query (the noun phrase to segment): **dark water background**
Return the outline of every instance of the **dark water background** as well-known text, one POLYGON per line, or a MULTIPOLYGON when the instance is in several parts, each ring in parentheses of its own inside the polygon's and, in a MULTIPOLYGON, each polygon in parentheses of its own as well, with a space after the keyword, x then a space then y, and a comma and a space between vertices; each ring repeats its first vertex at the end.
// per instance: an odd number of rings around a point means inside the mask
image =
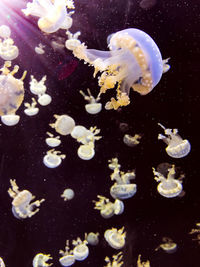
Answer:
MULTIPOLYGON (((32 259, 39 252, 53 255, 53 266, 60 266, 58 260, 58 251, 64 248, 66 239, 83 238, 85 232, 100 232, 100 244, 96 247, 90 247, 90 254, 84 262, 77 262, 72 266, 104 267, 104 256, 110 256, 118 252, 108 246, 103 237, 104 231, 112 227, 120 228, 124 226, 127 233, 126 244, 123 250, 125 267, 135 267, 138 254, 142 254, 142 259, 149 259, 152 267, 198 267, 200 247, 188 233, 200 219, 199 208, 200 204, 199 143, 199 107, 200 103, 199 88, 199 60, 200 22, 199 1, 159 0, 149 9, 141 8, 139 0, 90 0, 76 0, 71 32, 81 31, 81 41, 85 42, 89 48, 107 50, 107 36, 120 30, 132 27, 145 31, 155 40, 164 58, 170 57, 171 70, 163 76, 160 82, 149 95, 143 96, 131 91, 131 104, 117 111, 107 111, 103 109, 101 113, 94 115, 87 114, 84 109, 85 101, 78 91, 90 88, 94 95, 98 95, 97 79, 92 78, 93 68, 74 58, 68 50, 54 51, 50 44, 59 37, 66 39, 64 30, 46 36, 38 29, 35 17, 25 18, 20 10, 29 1, 5 2, 2 12, 2 23, 11 26, 13 38, 20 51, 20 56, 12 63, 20 65, 19 78, 24 69, 28 71, 25 81, 25 101, 30 102, 32 95, 29 91, 29 76, 34 75, 38 80, 47 75, 47 91, 52 97, 53 101, 49 106, 40 108, 39 114, 33 118, 23 115, 23 104, 17 113, 21 116, 19 124, 14 127, 0 126, 0 253, 7 267, 32 267, 32 259), (62 143, 59 150, 66 154, 66 158, 58 168, 49 169, 43 165, 42 159, 48 149, 45 143, 46 132, 50 130, 49 123, 54 121, 53 114, 67 114, 73 117, 76 123, 88 127, 97 125, 101 130, 102 139, 96 142, 96 155, 91 161, 84 161, 78 158, 77 151, 79 144, 69 136, 61 137, 62 143), (93 209, 94 205, 91 200, 97 200, 97 194, 103 195, 111 199, 109 189, 112 183, 109 176, 111 172, 107 166, 107 160, 117 156, 124 171, 136 169, 136 183, 139 189, 134 197, 125 201, 125 210, 123 214, 106 220, 101 217, 98 211, 93 209), (163 162, 173 163, 180 167, 186 176, 183 182, 183 186, 186 193, 183 198, 167 199, 159 195, 156 190, 157 184, 153 179, 152 168, 163 162), (38 213, 30 219, 16 220, 11 211, 11 199, 7 192, 10 180, 15 178, 20 190, 26 189, 31 191, 37 199, 46 198, 38 213), (170 158, 165 151, 165 144, 156 137, 161 131, 158 122, 170 128, 178 128, 180 135, 191 142, 192 150, 187 157, 180 159, 170 158), (166 254, 163 250, 155 251, 163 236, 171 237, 179 246, 175 254, 166 254), (134 148, 127 147, 122 140, 125 133, 132 134, 143 133, 140 145, 134 148), (59 196, 67 186, 75 191, 75 198, 67 203, 59 196), (44 56, 36 54, 34 48, 40 42, 46 45, 44 56), (125 132, 120 128, 121 123, 129 124, 125 132), (68 63, 73 70, 67 69, 68 63), (66 68, 68 73, 64 79, 66 68)), ((104 105, 113 93, 112 90, 100 98, 104 105)), ((0 60, 2 66, 4 60, 0 60)))

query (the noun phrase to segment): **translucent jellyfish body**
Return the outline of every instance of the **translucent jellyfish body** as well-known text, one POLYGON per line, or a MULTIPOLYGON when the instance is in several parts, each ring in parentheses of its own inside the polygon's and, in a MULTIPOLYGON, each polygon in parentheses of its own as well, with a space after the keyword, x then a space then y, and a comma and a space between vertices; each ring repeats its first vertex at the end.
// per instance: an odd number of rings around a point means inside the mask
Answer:
POLYGON ((53 0, 55 1, 47 0, 33 0, 32 3, 28 2, 26 9, 22 9, 22 11, 26 16, 30 15, 34 16, 39 17, 38 23, 38 27, 43 31, 47 33, 51 33, 55 32, 60 29, 69 29, 72 25, 72 20, 71 15, 75 12, 67 12, 66 6, 69 8, 74 8, 73 1, 59 0, 53 0))
POLYGON ((124 247, 125 243, 126 232, 124 232, 124 227, 120 228, 122 229, 117 230, 117 228, 115 228, 109 229, 105 231, 104 236, 106 240, 111 247, 115 249, 120 249, 124 247))
POLYGON ((153 39, 147 34, 139 29, 129 28, 113 34, 108 37, 108 44, 110 51, 101 51, 93 49, 87 49, 84 43, 79 44, 79 41, 72 49, 73 53, 77 58, 82 59, 87 63, 94 66, 95 70, 94 77, 98 71, 102 72, 98 82, 100 87, 100 94, 105 92, 109 89, 117 87, 117 92, 116 99, 112 98, 105 106, 106 109, 117 109, 121 106, 125 106, 130 103, 129 92, 131 87, 142 95, 146 95, 157 85, 161 78, 163 71, 163 63, 160 51, 153 39))
POLYGON ((56 119, 55 123, 54 123, 49 124, 50 126, 56 130, 56 132, 62 135, 67 135, 71 133, 75 126, 75 122, 73 118, 69 116, 64 114, 65 115, 57 115, 55 114, 54 116, 56 119))
POLYGON ((74 246, 73 253, 76 260, 81 261, 85 260, 88 257, 89 253, 89 249, 87 245, 87 240, 82 241, 80 238, 77 238, 77 240, 73 240, 72 243, 74 246))
POLYGON ((28 116, 34 116, 38 114, 39 110, 40 109, 36 107, 37 103, 35 99, 33 97, 32 99, 32 103, 30 104, 26 102, 25 104, 24 102, 24 107, 25 105, 26 109, 24 109, 24 113, 28 116))
POLYGON ((99 241, 99 236, 98 238, 99 234, 100 233, 95 233, 91 232, 87 234, 86 235, 86 239, 89 245, 95 246, 98 245, 99 241))
POLYGON ((45 157, 44 155, 43 161, 44 165, 49 168, 54 168, 58 167, 61 163, 64 158, 65 160, 66 155, 65 154, 61 154, 61 152, 59 151, 54 150, 56 149, 52 149, 48 151, 47 150, 45 157))
POLYGON ((190 142, 186 139, 183 140, 178 134, 178 129, 167 129, 161 124, 159 123, 157 124, 163 128, 166 135, 167 136, 160 134, 158 135, 158 139, 162 140, 168 145, 165 150, 170 157, 176 158, 180 158, 184 157, 188 155, 191 149, 191 147, 190 142))
POLYGON ((11 114, 9 115, 5 115, 1 116, 1 119, 2 123, 8 126, 12 126, 16 125, 19 121, 20 120, 20 116, 15 114, 11 114))
POLYGON ((47 135, 50 136, 46 138, 45 141, 48 146, 52 147, 56 147, 60 145, 61 143, 60 136, 56 136, 56 138, 52 133, 48 132, 47 131, 47 135))
POLYGON ((0 37, 4 39, 9 38, 11 34, 11 31, 9 26, 5 25, 1 25, 0 28, 0 37))
POLYGON ((161 249, 165 251, 165 252, 171 254, 169 253, 174 253, 177 249, 177 244, 173 242, 173 240, 172 239, 167 237, 163 237, 162 239, 163 243, 162 243, 154 250, 158 251, 156 250, 161 249))
POLYGON ((45 49, 45 45, 44 45, 40 43, 39 44, 39 45, 35 47, 35 52, 38 54, 44 54, 45 52, 44 47, 45 49))
POLYGON ((84 92, 80 90, 80 93, 83 95, 84 99, 88 101, 90 103, 85 105, 85 110, 90 114, 95 114, 99 113, 102 109, 102 104, 97 102, 101 99, 100 98, 98 95, 97 98, 94 98, 91 94, 90 90, 88 89, 87 88, 88 94, 87 96, 84 92))
POLYGON ((74 264, 76 259, 75 258, 74 253, 73 255, 73 250, 70 250, 69 244, 69 240, 66 241, 65 251, 61 250, 58 252, 62 255, 59 259, 59 261, 61 265, 66 267, 69 266, 73 265, 74 264))
POLYGON ((0 256, 0 267, 5 267, 5 264, 2 258, 0 256))
POLYGON ((39 212, 39 208, 38 208, 43 201, 44 203, 44 199, 38 200, 35 201, 31 203, 31 202, 35 197, 30 191, 26 190, 21 191, 17 190, 20 188, 17 185, 15 180, 10 180, 11 186, 8 191, 9 195, 13 198, 12 205, 12 212, 14 216, 18 219, 24 219, 30 217, 31 217, 38 212, 39 212))
POLYGON ((74 34, 73 34, 69 31, 66 32, 66 33, 68 37, 68 40, 66 40, 65 45, 66 48, 73 51, 77 46, 81 45, 80 39, 79 41, 78 39, 79 35, 80 37, 81 32, 79 31, 74 34))
POLYGON ((175 169, 175 165, 171 165, 171 166, 168 170, 168 174, 166 178, 162 173, 161 173, 157 171, 153 168, 154 179, 159 183, 157 187, 158 193, 167 198, 171 198, 176 197, 181 194, 181 193, 183 189, 182 184, 182 180, 184 177, 183 173, 178 179, 175 179, 175 175, 176 173, 175 169))
POLYGON ((75 194, 73 190, 69 188, 68 188, 66 189, 65 189, 61 196, 62 197, 64 198, 64 202, 65 201, 73 199, 75 194))
POLYGON ((137 189, 137 185, 135 184, 131 184, 130 181, 131 179, 135 179, 135 173, 134 171, 125 173, 121 171, 120 170, 120 166, 118 163, 118 159, 116 158, 111 159, 113 160, 109 160, 109 168, 113 170, 114 170, 110 177, 111 177, 111 180, 115 180, 116 181, 112 187, 111 186, 110 192, 111 196, 116 199, 126 199, 130 198, 136 193, 137 189))
POLYGON ((118 215, 122 214, 124 210, 124 206, 123 202, 118 199, 117 198, 113 204, 108 198, 107 198, 103 196, 99 195, 97 196, 99 200, 97 201, 92 201, 96 204, 95 205, 94 209, 100 210, 100 213, 102 217, 108 219, 106 218, 111 218, 114 214, 117 215, 118 215))
POLYGON ((117 254, 112 256, 112 260, 109 259, 109 257, 105 257, 105 260, 107 264, 105 267, 119 267, 123 266, 124 262, 122 260, 123 256, 122 252, 120 252, 117 254))
POLYGON ((18 72, 19 68, 19 66, 15 65, 13 70, 10 73, 9 67, 11 67, 11 63, 10 61, 6 61, 4 65, 0 70, 2 73, 0 76, 0 114, 1 116, 6 115, 14 115, 17 110, 20 106, 23 101, 24 97, 24 85, 23 81, 25 77, 27 72, 25 70, 20 80, 14 77, 14 74, 18 72))
POLYGON ((47 263, 48 260, 52 259, 51 255, 49 254, 38 253, 34 258, 33 261, 33 267, 41 267, 50 266, 54 263, 47 263))
POLYGON ((139 134, 136 134, 133 136, 126 134, 125 134, 123 138, 123 142, 128 146, 130 147, 134 147, 140 143, 140 139, 143 137, 139 134))

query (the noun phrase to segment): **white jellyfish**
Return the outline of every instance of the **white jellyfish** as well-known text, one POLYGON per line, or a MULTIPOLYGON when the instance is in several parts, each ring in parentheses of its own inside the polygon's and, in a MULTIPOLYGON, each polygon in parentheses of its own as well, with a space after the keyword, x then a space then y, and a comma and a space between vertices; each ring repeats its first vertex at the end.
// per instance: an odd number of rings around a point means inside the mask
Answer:
POLYGON ((117 198, 113 204, 108 198, 107 198, 103 196, 99 195, 97 195, 97 196, 99 200, 97 201, 92 201, 96 204, 95 205, 94 209, 100 210, 100 213, 103 218, 111 218, 115 213, 115 215, 119 215, 123 213, 124 209, 124 205, 122 201, 118 199, 117 198))
POLYGON ((105 258, 105 262, 108 264, 104 267, 119 267, 123 266, 124 262, 122 260, 123 256, 122 252, 120 252, 117 254, 112 256, 112 260, 108 259, 110 258, 106 256, 105 258))
POLYGON ((49 137, 46 138, 45 141, 48 146, 52 147, 56 147, 60 145, 61 143, 60 136, 54 136, 52 133, 48 132, 46 133, 49 137))
POLYGON ((52 99, 50 95, 46 94, 46 92, 47 88, 45 84, 44 84, 46 80, 46 75, 42 77, 43 78, 39 81, 36 80, 32 74, 31 77, 31 81, 29 82, 30 86, 30 91, 34 94, 38 96, 38 103, 43 106, 49 105, 51 103, 52 99))
POLYGON ((163 73, 166 73, 168 70, 169 72, 170 66, 168 63, 168 62, 170 58, 166 58, 168 59, 165 59, 161 62, 163 62, 163 73))
POLYGON ((4 125, 11 126, 16 126, 14 125, 18 124, 19 120, 20 120, 20 116, 15 114, 14 112, 13 114, 5 115, 1 116, 1 120, 4 125))
POLYGON ((99 236, 98 238, 99 234, 100 233, 95 233, 91 232, 87 234, 85 234, 85 236, 87 241, 89 245, 95 246, 98 245, 99 241, 99 236))
POLYGON ((130 147, 134 147, 140 143, 140 139, 143 137, 139 134, 135 134, 134 136, 128 135, 130 134, 125 134, 123 138, 123 142, 128 146, 130 147))
POLYGON ((89 130, 84 127, 85 126, 77 125, 79 126, 75 126, 71 133, 71 136, 79 142, 85 145, 90 143, 91 142, 95 143, 95 140, 97 140, 101 139, 101 136, 98 136, 96 135, 100 133, 100 129, 97 129, 97 127, 90 127, 90 129, 89 130))
POLYGON ((113 198, 118 199, 127 199, 132 197, 136 193, 137 189, 137 185, 136 184, 132 184, 131 185, 130 180, 135 179, 135 175, 136 176, 134 171, 125 173, 121 171, 120 170, 120 165, 118 164, 118 160, 117 158, 113 158, 113 159, 108 161, 109 163, 109 168, 113 169, 114 167, 114 170, 110 177, 111 177, 111 180, 115 180, 116 181, 112 187, 110 189, 110 193, 113 198))
POLYGON ((32 103, 30 104, 26 102, 25 104, 24 102, 24 107, 25 105, 26 109, 24 109, 24 113, 29 116, 34 116, 38 114, 39 110, 39 109, 40 108, 36 107, 37 103, 35 99, 36 98, 32 98, 32 103))
POLYGON ((65 114, 61 115, 57 115, 55 114, 54 116, 56 119, 55 123, 48 124, 50 125, 50 126, 56 130, 56 132, 60 134, 65 136, 66 135, 70 134, 74 128, 75 126, 75 122, 73 118, 65 114))
POLYGON ((161 173, 155 170, 155 168, 151 168, 153 169, 154 179, 159 183, 157 187, 158 193, 167 198, 171 198, 176 197, 181 194, 182 190, 183 190, 182 183, 182 179, 184 178, 184 174, 183 174, 177 179, 175 179, 175 175, 176 173, 175 169, 175 165, 171 165, 171 166, 168 170, 168 174, 166 178, 162 173, 161 173))
POLYGON ((34 16, 39 17, 38 23, 38 27, 43 31, 47 33, 51 33, 55 32, 60 29, 69 29, 72 25, 72 20, 71 16, 74 12, 73 11, 68 13, 66 6, 70 9, 74 9, 74 7, 73 0, 53 0, 55 1, 47 0, 33 0, 32 3, 27 3, 27 7, 24 9, 22 9, 22 11, 26 16, 30 15, 34 16))
POLYGON ((102 109, 102 104, 97 102, 100 100, 100 96, 98 95, 95 99, 91 94, 91 93, 89 89, 87 89, 88 95, 87 95, 81 90, 79 91, 84 98, 86 100, 90 103, 85 105, 85 110, 90 114, 95 114, 99 113, 102 109))
POLYGON ((76 259, 75 258, 74 253, 73 255, 73 250, 70 250, 69 244, 69 240, 66 240, 66 242, 65 251, 61 250, 58 252, 63 256, 59 258, 59 261, 61 265, 66 267, 69 266, 73 265, 74 264, 76 259))
POLYGON ((76 260, 81 261, 85 260, 88 257, 89 253, 89 249, 87 245, 88 244, 87 240, 83 240, 83 241, 78 237, 77 239, 72 241, 72 243, 74 246, 73 253, 76 260))
POLYGON ((45 49, 45 45, 41 44, 40 42, 38 45, 38 46, 35 47, 35 52, 38 54, 44 54, 45 52, 44 47, 45 49))
POLYGON ((89 160, 93 158, 95 154, 94 145, 94 144, 92 141, 87 144, 81 145, 80 145, 77 151, 77 153, 80 159, 81 158, 83 160, 89 160))
POLYGON ((18 57, 19 53, 18 47, 14 45, 14 41, 11 37, 10 39, 11 32, 10 28, 8 26, 4 25, 0 26, 0 38, 1 36, 4 40, 2 41, 1 37, 0 39, 0 57, 5 60, 12 60, 18 57))
POLYGON ((44 155, 43 161, 44 165, 49 168, 54 168, 58 167, 61 163, 64 158, 65 160, 66 155, 64 154, 59 154, 62 152, 58 151, 54 150, 56 149, 52 149, 48 151, 47 150, 45 157, 44 155))
POLYGON ((39 253, 34 257, 33 262, 33 267, 43 267, 50 266, 54 263, 47 263, 48 260, 53 259, 50 254, 47 254, 39 253))
POLYGON ((5 25, 1 25, 0 28, 0 37, 4 39, 5 39, 9 38, 11 34, 11 30, 9 26, 5 25))
POLYGON ((138 255, 137 266, 138 267, 150 267, 150 262, 148 259, 146 262, 142 262, 141 259, 141 255, 138 255))
POLYGON ((178 134, 178 129, 166 129, 162 124, 158 123, 158 125, 162 127, 164 130, 164 134, 165 132, 166 136, 161 134, 158 135, 158 139, 161 140, 162 140, 168 145, 165 150, 170 157, 176 158, 180 158, 184 157, 188 155, 191 149, 191 147, 190 142, 186 139, 183 140, 178 134))
POLYGON ((123 248, 125 244, 126 231, 125 233, 124 231, 124 227, 120 228, 122 229, 117 230, 117 228, 115 228, 109 229, 105 231, 104 236, 109 245, 113 248, 118 250, 119 249, 123 248))
POLYGON ((12 212, 14 216, 18 219, 23 219, 34 216, 38 211, 39 213, 39 208, 35 208, 38 207, 39 207, 41 203, 45 201, 45 199, 37 200, 31 203, 31 202, 35 197, 30 191, 26 190, 21 191, 17 190, 20 188, 17 185, 15 180, 10 180, 11 186, 11 188, 9 188, 8 193, 13 199, 12 204, 12 212))
POLYGON ((165 237, 162 238, 163 243, 162 243, 154 250, 156 251, 160 249, 160 248, 165 251, 165 252, 171 254, 169 253, 174 253, 177 249, 177 244, 175 243, 174 242, 171 238, 165 237))
POLYGON ((64 198, 64 202, 65 201, 73 199, 75 194, 73 190, 69 188, 65 189, 63 193, 61 195, 62 198, 64 198))
POLYGON ((5 267, 5 264, 2 258, 0 256, 0 267, 5 267))
POLYGON ((68 37, 68 39, 67 41, 66 39, 65 46, 68 50, 72 50, 72 51, 81 44, 80 40, 78 40, 79 35, 80 37, 81 32, 79 31, 74 34, 73 34, 69 31, 66 32, 66 33, 68 37))

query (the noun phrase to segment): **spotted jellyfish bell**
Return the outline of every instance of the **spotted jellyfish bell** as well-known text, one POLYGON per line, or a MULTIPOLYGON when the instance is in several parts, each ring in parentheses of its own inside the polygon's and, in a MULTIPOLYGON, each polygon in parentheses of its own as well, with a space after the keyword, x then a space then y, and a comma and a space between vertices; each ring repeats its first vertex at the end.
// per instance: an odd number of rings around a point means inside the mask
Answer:
POLYGON ((167 136, 160 134, 158 135, 158 139, 161 140, 162 140, 168 145, 165 150, 170 157, 176 158, 180 158, 184 157, 188 155, 191 149, 191 147, 190 142, 186 139, 183 140, 178 134, 178 129, 166 129, 162 124, 158 123, 158 125, 164 129, 164 132, 167 136))
POLYGON ((93 142, 89 142, 88 144, 80 145, 77 151, 77 153, 80 159, 85 160, 91 160, 94 156, 95 155, 94 144, 93 142))
POLYGON ((75 122, 73 118, 65 114, 61 115, 57 115, 55 114, 54 116, 56 119, 55 123, 48 124, 50 125, 50 126, 56 130, 56 132, 60 134, 65 136, 66 135, 70 134, 74 128, 75 126, 75 122))
POLYGON ((125 244, 126 231, 125 233, 124 231, 124 227, 120 228, 122 229, 117 230, 117 228, 115 228, 109 229, 105 231, 104 236, 109 245, 113 248, 118 250, 119 249, 123 248, 125 244))
POLYGON ((104 93, 109 89, 116 87, 117 93, 116 98, 111 98, 111 101, 107 102, 105 106, 106 109, 117 109, 121 106, 125 106, 130 103, 129 94, 131 88, 142 95, 148 94, 159 82, 163 73, 163 63, 160 51, 153 39, 147 34, 139 29, 129 28, 112 34, 108 39, 108 46, 111 51, 101 51, 93 49, 87 49, 87 46, 83 43, 76 43, 72 49, 73 53, 77 58, 82 59, 87 63, 94 66, 95 70, 94 75, 95 76, 99 70, 102 73, 98 81, 100 87, 100 94, 104 93))
POLYGON ((94 246, 98 245, 99 241, 99 236, 98 238, 99 234, 100 233, 95 233, 91 232, 87 234, 85 234, 86 238, 85 239, 87 240, 88 244, 94 246))
POLYGON ((66 242, 65 251, 61 250, 58 252, 62 255, 59 259, 59 261, 61 265, 66 267, 69 266, 73 265, 74 264, 76 259, 75 258, 74 253, 73 255, 73 250, 70 250, 69 244, 69 240, 66 240, 66 242))
POLYGON ((70 200, 74 198, 75 194, 73 190, 69 188, 65 189, 61 196, 62 197, 64 198, 64 201, 66 201, 70 200))
POLYGON ((49 168, 54 168, 58 167, 61 163, 64 158, 65 160, 66 155, 64 154, 59 154, 62 152, 58 151, 54 150, 56 149, 52 149, 48 151, 47 150, 45 157, 44 155, 43 161, 44 165, 49 168))
POLYGON ((160 248, 164 250, 165 252, 170 254, 175 252, 177 249, 177 244, 173 242, 173 240, 172 239, 167 237, 163 237, 162 239, 163 243, 162 243, 154 250, 156 251, 160 249, 160 248))
POLYGON ((45 141, 48 146, 52 147, 56 147, 60 145, 61 143, 60 136, 56 136, 56 137, 51 133, 50 132, 46 132, 46 133, 49 137, 46 138, 45 141))
POLYGON ((24 102, 24 107, 25 105, 26 109, 24 109, 24 113, 28 116, 34 116, 38 114, 39 110, 40 109, 36 107, 37 103, 35 99, 36 98, 32 98, 32 103, 30 104, 26 102, 25 104, 24 102))
POLYGON ((102 109, 102 104, 97 102, 100 100, 99 94, 96 99, 92 96, 90 91, 89 88, 87 89, 88 95, 87 95, 81 90, 79 91, 84 98, 86 100, 90 103, 85 105, 85 110, 90 114, 95 114, 99 113, 102 109))
POLYGON ((87 245, 88 244, 87 240, 81 241, 80 237, 79 239, 78 237, 77 240, 73 240, 72 243, 74 246, 73 253, 76 260, 81 261, 85 260, 88 257, 89 253, 89 249, 87 245))
POLYGON ((2 258, 0 256, 0 267, 5 267, 5 264, 2 258))
POLYGON ((39 267, 43 266, 42 267, 50 266, 54 263, 47 263, 48 260, 53 259, 50 254, 47 254, 39 253, 34 257, 33 262, 33 267, 39 267))
POLYGON ((183 174, 177 179, 175 179, 175 165, 171 165, 171 166, 168 170, 168 174, 166 179, 164 176, 164 175, 157 171, 153 168, 154 179, 159 183, 157 187, 159 194, 167 198, 171 198, 176 197, 181 194, 183 189, 181 180, 184 178, 184 174, 183 174))

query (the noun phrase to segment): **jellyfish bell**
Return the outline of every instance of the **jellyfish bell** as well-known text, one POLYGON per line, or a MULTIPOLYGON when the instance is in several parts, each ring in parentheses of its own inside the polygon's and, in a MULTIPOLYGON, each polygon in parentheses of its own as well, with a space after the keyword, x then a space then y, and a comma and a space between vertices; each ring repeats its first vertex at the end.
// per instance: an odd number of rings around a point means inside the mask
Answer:
POLYGON ((89 250, 88 246, 84 243, 82 243, 80 244, 74 247, 76 248, 73 249, 73 253, 76 260, 81 261, 85 260, 88 256, 89 254, 89 250))
POLYGON ((16 126, 14 125, 18 124, 19 120, 20 120, 20 116, 15 114, 11 114, 9 115, 5 115, 1 116, 1 119, 2 123, 8 126, 16 126))
POLYGON ((111 247, 118 250, 119 249, 123 248, 125 244, 125 239, 126 233, 123 233, 123 228, 119 230, 115 229, 117 228, 111 228, 113 229, 109 229, 105 231, 104 236, 104 237, 108 243, 111 247))
POLYGON ((94 146, 93 143, 88 144, 80 145, 77 151, 77 153, 80 159, 81 158, 83 160, 89 160, 93 158, 95 154, 94 146))
POLYGON ((47 263, 48 260, 53 259, 50 254, 47 254, 39 253, 34 257, 33 262, 33 267, 40 267, 50 266, 54 263, 47 263))
POLYGON ((66 267, 69 266, 73 265, 75 263, 75 259, 76 260, 74 255, 72 254, 73 255, 69 255, 71 254, 63 256, 59 259, 59 261, 61 265, 66 267))
POLYGON ((50 136, 46 138, 45 141, 48 146, 52 147, 56 147, 60 145, 61 143, 60 136, 58 136, 54 137, 54 135, 48 132, 47 131, 47 135, 50 136))
POLYGON ((75 194, 73 190, 69 188, 65 189, 62 195, 60 196, 64 198, 64 201, 70 200, 74 198, 75 194))
POLYGON ((41 106, 46 106, 50 104, 52 100, 51 96, 47 94, 44 94, 40 96, 39 95, 38 102, 41 106))
POLYGON ((9 38, 7 39, 6 39, 2 42, 0 42, 0 57, 5 60, 13 60, 17 58, 19 54, 19 50, 17 46, 14 45, 14 43, 13 39, 9 38))
POLYGON ((55 113, 54 117, 56 118, 56 122, 51 124, 48 124, 53 128, 55 128, 56 132, 62 135, 67 135, 71 133, 75 126, 75 122, 73 118, 69 116, 64 114, 62 115, 56 115, 55 113))
POLYGON ((61 164, 62 160, 67 156, 64 154, 60 154, 61 152, 59 151, 55 151, 55 149, 50 149, 52 150, 47 151, 46 155, 44 156, 43 161, 44 165, 49 168, 54 168, 58 167, 61 164))
POLYGON ((6 25, 1 25, 0 28, 0 37, 5 39, 10 37, 11 33, 10 27, 6 25))
POLYGON ((113 198, 116 199, 126 199, 130 198, 135 195, 135 194, 137 191, 137 185, 135 184, 114 184, 110 189, 110 193, 113 198))
POLYGON ((99 237, 99 233, 95 233, 91 232, 90 233, 86 235, 86 239, 89 245, 95 246, 98 245, 99 241, 98 235, 99 237))
POLYGON ((119 215, 123 213, 124 211, 124 203, 118 199, 116 199, 114 203, 114 213, 117 215, 119 215))

